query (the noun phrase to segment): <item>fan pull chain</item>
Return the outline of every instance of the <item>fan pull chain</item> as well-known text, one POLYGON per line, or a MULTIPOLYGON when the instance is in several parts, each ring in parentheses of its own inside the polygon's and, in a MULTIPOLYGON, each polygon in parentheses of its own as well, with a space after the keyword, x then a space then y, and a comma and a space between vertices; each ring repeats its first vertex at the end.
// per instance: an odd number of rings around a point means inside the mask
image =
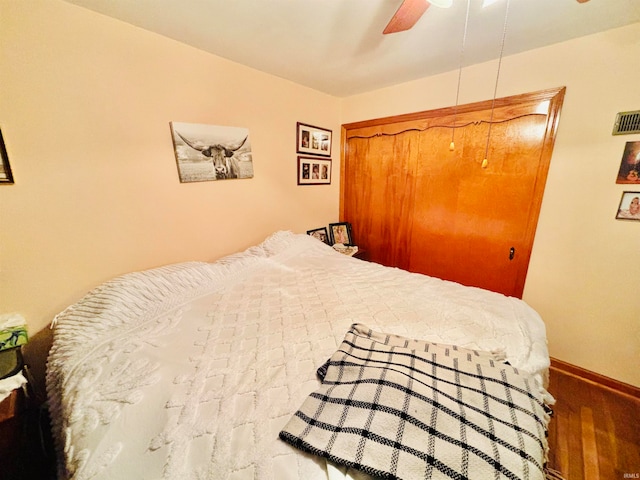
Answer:
POLYGON ((497 94, 498 83, 500 75, 501 66, 504 50, 505 41, 507 29, 510 0, 507 0, 505 14, 502 38, 501 43, 501 47, 496 78, 492 103, 488 132, 484 158, 481 165, 483 169, 488 167, 488 152, 493 121, 495 102, 497 94))
POLYGON ((456 127, 457 111, 459 103, 459 94, 460 90, 463 59, 466 42, 468 28, 468 24, 471 0, 467 0, 467 5, 463 36, 459 59, 459 67, 457 87, 456 98, 454 113, 452 133, 452 137, 449 149, 452 151, 455 149, 455 133, 456 127))

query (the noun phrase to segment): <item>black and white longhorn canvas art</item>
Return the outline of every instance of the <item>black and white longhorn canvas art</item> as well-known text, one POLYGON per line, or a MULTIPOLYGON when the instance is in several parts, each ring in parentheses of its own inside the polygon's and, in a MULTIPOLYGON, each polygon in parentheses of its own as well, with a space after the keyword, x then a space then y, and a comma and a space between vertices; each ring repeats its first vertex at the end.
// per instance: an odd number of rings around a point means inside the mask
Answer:
POLYGON ((251 147, 248 128, 172 122, 171 127, 176 158, 180 181, 184 183, 216 180, 253 178, 253 167, 251 147))

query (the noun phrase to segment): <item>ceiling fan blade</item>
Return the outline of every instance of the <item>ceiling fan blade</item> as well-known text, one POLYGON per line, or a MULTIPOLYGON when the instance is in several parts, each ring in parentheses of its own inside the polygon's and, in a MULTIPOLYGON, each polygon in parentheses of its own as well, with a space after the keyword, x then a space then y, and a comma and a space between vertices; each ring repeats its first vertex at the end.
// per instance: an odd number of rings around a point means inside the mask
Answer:
POLYGON ((426 0, 404 0, 390 21, 384 29, 383 34, 389 34, 408 30, 415 25, 415 24, 429 7, 430 3, 426 0))
POLYGON ((580 3, 585 3, 589 1, 590 0, 576 0, 580 3))

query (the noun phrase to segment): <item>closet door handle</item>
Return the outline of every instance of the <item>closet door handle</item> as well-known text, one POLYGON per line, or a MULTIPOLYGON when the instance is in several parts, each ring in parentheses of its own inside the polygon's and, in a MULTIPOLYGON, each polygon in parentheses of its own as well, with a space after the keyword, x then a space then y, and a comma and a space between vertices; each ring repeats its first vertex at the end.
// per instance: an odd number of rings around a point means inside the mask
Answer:
POLYGON ((512 261, 515 255, 515 248, 513 247, 511 247, 509 253, 509 260, 512 261))

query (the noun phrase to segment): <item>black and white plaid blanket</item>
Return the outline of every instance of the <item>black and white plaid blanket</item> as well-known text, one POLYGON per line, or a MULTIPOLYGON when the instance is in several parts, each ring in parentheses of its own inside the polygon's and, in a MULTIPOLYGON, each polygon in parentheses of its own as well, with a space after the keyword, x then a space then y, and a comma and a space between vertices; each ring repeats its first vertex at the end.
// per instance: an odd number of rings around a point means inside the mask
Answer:
POLYGON ((340 347, 317 373, 324 379, 320 388, 309 396, 280 433, 281 439, 300 449, 377 477, 405 479, 543 479, 547 443, 545 433, 549 419, 538 387, 530 376, 508 365, 492 354, 377 333, 360 324, 353 324, 340 347))

